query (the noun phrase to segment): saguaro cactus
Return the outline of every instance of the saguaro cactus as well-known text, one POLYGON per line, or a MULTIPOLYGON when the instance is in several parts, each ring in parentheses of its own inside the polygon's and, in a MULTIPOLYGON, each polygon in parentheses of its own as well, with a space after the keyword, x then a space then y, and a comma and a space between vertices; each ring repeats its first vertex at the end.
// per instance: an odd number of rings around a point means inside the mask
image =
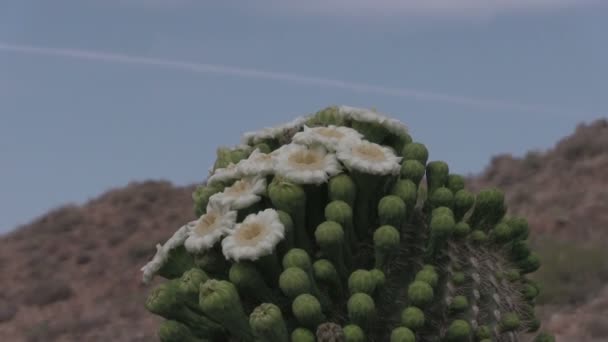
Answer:
MULTIPOLYGON (((392 341, 455 341, 520 341, 525 334, 537 332, 540 326, 533 309, 540 287, 525 276, 539 268, 538 256, 527 248, 528 225, 522 217, 508 217, 503 193, 497 189, 484 189, 476 195, 466 190, 463 177, 450 173, 446 161, 430 160, 426 145, 414 141, 403 124, 374 111, 335 105, 281 126, 246 134, 237 149, 221 148, 208 180, 192 194, 198 219, 184 225, 164 244, 157 245, 157 255, 142 268, 144 283, 157 274, 168 280, 152 291, 146 305, 151 312, 166 318, 157 335, 163 341, 392 341)), ((542 332, 536 340, 549 341, 552 337, 542 332)))

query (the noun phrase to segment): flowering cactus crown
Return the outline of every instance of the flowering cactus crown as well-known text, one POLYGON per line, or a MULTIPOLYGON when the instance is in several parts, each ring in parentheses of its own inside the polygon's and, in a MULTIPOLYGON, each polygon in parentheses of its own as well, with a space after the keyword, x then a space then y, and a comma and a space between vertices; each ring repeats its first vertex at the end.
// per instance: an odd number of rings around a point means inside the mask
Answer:
MULTIPOLYGON (((475 195, 465 189, 464 177, 450 173, 444 161, 429 161, 426 146, 413 140, 404 124, 374 111, 335 105, 281 126, 244 134, 242 144, 232 149, 221 147, 206 183, 193 193, 197 219, 182 226, 166 243, 157 245, 157 255, 142 269, 144 282, 149 282, 155 274, 169 279, 152 290, 145 304, 148 311, 166 318, 158 331, 161 341, 381 341, 402 342, 425 341, 519 341, 525 334, 538 331, 540 325, 534 314, 534 303, 540 287, 525 276, 539 268, 538 256, 527 248, 528 227, 525 219, 507 216, 503 193, 491 187, 475 195)), ((537 334, 536 341, 552 341, 551 335, 537 334)))

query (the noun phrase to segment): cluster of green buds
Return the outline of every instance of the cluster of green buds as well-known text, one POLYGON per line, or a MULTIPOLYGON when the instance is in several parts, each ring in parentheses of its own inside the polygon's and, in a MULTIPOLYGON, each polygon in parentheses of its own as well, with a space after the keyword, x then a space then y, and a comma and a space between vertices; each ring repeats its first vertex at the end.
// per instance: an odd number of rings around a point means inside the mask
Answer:
POLYGON ((156 275, 167 279, 150 292, 145 308, 165 319, 158 332, 161 341, 261 341, 265 342, 362 341, 386 341, 397 342, 436 341, 459 342, 518 341, 534 333, 536 342, 554 341, 550 335, 538 332, 540 325, 533 308, 540 287, 526 276, 540 267, 538 256, 528 248, 528 226, 523 218, 507 216, 504 194, 493 187, 474 194, 465 189, 464 177, 451 173, 444 161, 430 161, 426 146, 413 140, 404 124, 374 111, 336 105, 281 126, 244 134, 241 146, 218 149, 217 159, 205 184, 197 188, 193 195, 197 219, 182 226, 166 243, 157 245, 157 254, 142 270, 146 284, 156 275))

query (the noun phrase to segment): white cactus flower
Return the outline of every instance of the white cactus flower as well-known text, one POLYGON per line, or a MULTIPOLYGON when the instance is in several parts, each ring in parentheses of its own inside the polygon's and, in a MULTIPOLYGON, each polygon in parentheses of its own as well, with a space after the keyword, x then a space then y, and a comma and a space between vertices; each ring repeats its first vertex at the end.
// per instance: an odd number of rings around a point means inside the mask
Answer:
POLYGON ((283 124, 273 127, 267 127, 261 130, 253 132, 247 132, 243 134, 241 142, 244 144, 256 144, 261 142, 266 139, 278 139, 285 134, 294 133, 302 128, 307 119, 306 117, 297 117, 297 118, 287 123, 283 124))
POLYGON ((227 206, 234 210, 244 209, 261 200, 261 196, 266 192, 266 179, 262 176, 250 176, 236 181, 234 184, 224 189, 223 192, 217 193, 213 195, 209 198, 209 202, 221 207, 227 206))
POLYGON ((210 184, 229 181, 240 178, 241 176, 240 172, 236 164, 231 163, 224 168, 216 169, 213 173, 207 180, 207 184, 210 184))
POLYGON ((274 173, 274 166, 275 162, 270 154, 263 153, 258 150, 260 149, 255 149, 248 158, 241 161, 237 164, 237 168, 240 174, 244 176, 251 176, 255 175, 264 176, 269 175, 274 173))
POLYGON ((183 245, 188 236, 188 228, 186 224, 177 230, 163 245, 159 244, 156 245, 157 251, 152 260, 140 269, 143 273, 143 283, 148 284, 151 280, 167 261, 171 250, 183 245))
POLYGON ((200 253, 212 248, 223 236, 228 234, 235 226, 237 218, 237 212, 232 210, 227 206, 220 206, 214 203, 210 203, 207 207, 206 213, 201 216, 198 220, 192 221, 187 224, 188 232, 188 236, 184 243, 186 250, 191 253, 200 253))
POLYGON ((381 175, 399 175, 401 167, 400 162, 402 158, 395 155, 392 149, 364 140, 358 141, 351 141, 347 144, 343 144, 337 152, 337 157, 348 169, 370 174, 381 175))
POLYGON ((390 132, 394 134, 399 135, 408 134, 408 127, 398 120, 391 118, 386 115, 372 110, 366 109, 347 106, 339 106, 338 111, 353 120, 363 122, 370 122, 379 124, 386 128, 390 132))
POLYGON ((299 184, 321 184, 327 182, 329 178, 341 172, 342 168, 335 155, 327 152, 322 146, 311 147, 297 144, 289 144, 283 146, 278 153, 275 154, 276 162, 276 174, 281 176, 286 179, 299 184))
POLYGON ((293 137, 293 142, 310 146, 320 145, 324 147, 329 151, 333 151, 337 150, 339 145, 351 139, 359 140, 363 139, 363 135, 353 129, 348 127, 330 125, 328 126, 323 126, 310 128, 304 125, 304 131, 296 133, 293 137))
POLYGON ((226 237, 222 241, 222 249, 224 256, 228 259, 236 261, 245 260, 256 260, 273 252, 278 244, 284 237, 285 233, 285 229, 279 218, 277 211, 273 209, 267 209, 256 214, 252 214, 247 216, 242 223, 236 225, 235 229, 226 237))

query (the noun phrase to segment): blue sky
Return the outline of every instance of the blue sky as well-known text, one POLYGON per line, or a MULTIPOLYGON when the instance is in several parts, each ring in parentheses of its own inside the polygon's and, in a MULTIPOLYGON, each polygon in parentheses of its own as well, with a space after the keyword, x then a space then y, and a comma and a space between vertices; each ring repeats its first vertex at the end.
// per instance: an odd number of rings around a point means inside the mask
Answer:
POLYGON ((446 160, 454 171, 462 173, 480 172, 493 154, 506 153, 521 155, 530 149, 545 149, 574 130, 577 123, 608 116, 608 43, 608 6, 600 1, 570 0, 438 0, 428 1, 364 0, 291 1, 87 0, 59 1, 3 0, 0 5, 0 232, 10 230, 57 206, 71 202, 82 203, 113 187, 120 187, 134 180, 167 179, 181 186, 201 181, 212 163, 216 146, 237 144, 242 132, 284 122, 332 104, 373 107, 407 123, 415 139, 428 145, 432 159, 446 160))

